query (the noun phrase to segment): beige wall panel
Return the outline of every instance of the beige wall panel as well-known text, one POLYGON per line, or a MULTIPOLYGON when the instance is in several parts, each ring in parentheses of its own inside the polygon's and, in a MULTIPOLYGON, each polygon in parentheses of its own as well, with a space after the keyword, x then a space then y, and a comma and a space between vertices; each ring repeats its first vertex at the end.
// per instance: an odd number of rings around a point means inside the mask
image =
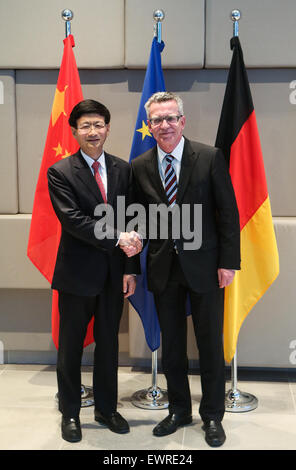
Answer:
POLYGON ((0 136, 1 140, 0 161, 1 170, 0 173, 0 213, 5 214, 12 214, 18 212, 18 199, 17 176, 17 160, 16 137, 16 116, 15 93, 15 75, 14 71, 10 71, 0 70, 0 136))
MULTIPOLYGON (((248 72, 258 124, 272 209, 274 216, 296 216, 296 189, 294 181, 296 172, 295 145, 295 119, 296 108, 295 89, 290 89, 291 84, 296 78, 294 70, 281 69, 277 70, 249 70, 248 72)), ((43 152, 57 77, 57 71, 18 71, 16 80, 17 92, 19 193, 20 212, 29 214, 32 210, 34 194, 43 152)), ((111 109, 111 132, 106 143, 106 150, 128 160, 132 141, 145 72, 144 70, 117 70, 101 71, 87 70, 80 73, 84 97, 96 99, 105 103, 111 109)), ((184 101, 187 119, 185 135, 190 138, 214 145, 216 136, 228 72, 224 70, 165 70, 166 88, 180 94, 184 101)))
POLYGON ((32 213, 35 190, 42 160, 45 143, 58 76, 58 71, 17 71, 16 76, 16 98, 17 110, 18 162, 19 184, 19 211, 22 213, 32 213))
MULTIPOLYGON (((3 353, 5 363, 30 363, 55 364, 56 360, 56 349, 52 340, 51 327, 51 291, 48 289, 39 289, 35 290, 27 289, 0 289, 0 346, 3 353)), ((120 363, 127 364, 126 360, 128 348, 128 323, 127 306, 124 307, 119 334, 119 343, 120 363)), ((94 345, 92 344, 84 349, 83 359, 83 363, 88 364, 93 364, 93 353, 94 345)))
POLYGON ((31 215, 0 215, 0 277, 0 289, 6 288, 17 289, 43 289, 50 288, 49 284, 36 268, 33 265, 27 257, 27 246, 31 219, 31 215))
POLYGON ((143 2, 138 0, 126 0, 126 23, 125 34, 126 42, 125 65, 130 68, 145 68, 148 62, 153 35, 154 21, 153 16, 153 12, 158 9, 162 9, 165 14, 165 18, 162 24, 162 38, 165 44, 165 47, 162 53, 162 63, 163 67, 174 68, 202 68, 204 61, 204 34, 205 30, 204 5, 204 0, 184 0, 180 2, 168 0, 143 2))
POLYGON ((62 9, 68 8, 73 11, 74 17, 71 23, 71 31, 74 37, 76 45, 74 50, 78 67, 85 68, 104 68, 123 67, 124 63, 124 0, 111 0, 107 1, 101 0, 71 0, 68 4, 63 0, 12 0, 8 2, 0 2, 0 44, 8 46, 0 48, 0 63, 2 68, 59 68, 63 51, 63 40, 65 36, 65 23, 61 16, 62 9))
POLYGON ((233 34, 233 25, 230 15, 233 9, 238 9, 241 13, 241 18, 239 22, 239 37, 243 49, 246 66, 251 67, 296 67, 296 58, 295 54, 296 44, 295 26, 296 4, 294 0, 250 0, 206 0, 206 33, 205 68, 228 67, 231 59, 230 40, 233 34))
MULTIPOLYGON (((255 306, 246 318, 240 331, 237 352, 239 366, 250 367, 291 368, 296 366, 296 319, 295 315, 296 301, 296 292, 294 287, 295 275, 296 243, 296 218, 275 218, 274 223, 280 258, 280 275, 265 294, 255 306)), ((140 361, 151 361, 151 352, 146 343, 142 323, 137 313, 130 306, 130 355, 140 361)), ((198 352, 196 347, 191 318, 188 318, 188 356, 192 363, 198 359, 198 352)), ((158 353, 158 358, 161 359, 161 348, 158 353)))
MULTIPOLYGON (((17 71, 17 110, 19 116, 18 123, 19 179, 20 205, 20 212, 31 214, 36 184, 42 159, 52 104, 56 87, 57 71, 17 71)), ((108 71, 81 71, 80 75, 84 98, 92 98, 101 101, 108 106, 111 112, 111 132, 105 146, 106 150, 128 160, 141 92, 138 86, 144 78, 144 72, 134 71, 136 78, 130 76, 126 70, 108 71), (133 88, 133 93, 129 93, 129 87, 133 88)))
POLYGON ((237 350, 238 362, 239 366, 274 367, 294 368, 296 364, 296 297, 295 282, 296 236, 296 218, 275 218, 274 223, 280 259, 280 273, 278 277, 260 301, 255 305, 243 324, 239 337, 237 350))
POLYGON ((48 363, 50 358, 55 361, 56 357, 56 352, 54 344, 51 337, 51 294, 50 290, 8 289, 0 289, 0 339, 3 345, 4 359, 4 363, 15 362, 34 362, 38 362, 38 357, 48 363), (35 353, 36 361, 32 361, 35 353))
MULTIPOLYGON (((264 296, 256 305, 246 319, 241 329, 238 344, 238 365, 247 367, 294 367, 296 360, 296 333, 295 314, 296 296, 294 287, 296 222, 296 218, 275 218, 274 222, 280 257, 280 275, 264 296)), ((21 361, 22 353, 25 360, 40 361, 51 361, 53 356, 46 354, 54 350, 51 338, 51 292, 49 288, 32 290, 28 288, 5 288, 14 278, 14 285, 25 287, 26 281, 20 282, 20 275, 29 277, 31 269, 39 274, 29 261, 25 270, 21 264, 25 259, 25 239, 26 231, 22 225, 14 223, 14 230, 5 230, 1 216, 0 221, 1 244, 2 248, 1 255, 0 322, 0 340, 4 345, 6 362, 21 361), (8 244, 8 235, 12 245, 8 244), (18 237, 14 236, 17 231, 18 237)), ((143 326, 137 313, 126 302, 120 330, 120 341, 121 363, 126 364, 128 360, 128 351, 132 363, 143 364, 143 360, 149 366, 152 356, 144 337, 143 326)), ((190 318, 188 318, 188 357, 195 362, 198 356, 190 318)), ((85 350, 87 360, 91 360, 92 345, 85 350)), ((157 356, 161 360, 161 347, 157 356)), ((15 219, 20 217, 10 216, 15 219)))

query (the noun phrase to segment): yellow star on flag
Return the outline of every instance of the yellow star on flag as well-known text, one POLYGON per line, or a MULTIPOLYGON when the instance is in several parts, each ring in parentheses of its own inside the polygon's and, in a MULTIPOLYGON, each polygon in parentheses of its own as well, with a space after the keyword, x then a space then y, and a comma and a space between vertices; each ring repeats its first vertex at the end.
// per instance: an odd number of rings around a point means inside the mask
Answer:
POLYGON ((60 141, 57 146, 58 147, 53 147, 53 149, 56 153, 56 157, 58 157, 60 154, 61 156, 61 158, 65 158, 71 155, 71 151, 70 153, 66 148, 64 154, 65 155, 62 155, 63 153, 63 149, 60 143, 60 141))
POLYGON ((63 91, 59 91, 57 87, 56 90, 53 104, 52 109, 51 117, 52 119, 52 125, 53 127, 56 123, 60 115, 62 114, 66 115, 64 108, 65 96, 65 92, 68 87, 68 85, 66 85, 63 91))
POLYGON ((151 133, 149 131, 148 124, 147 126, 143 120, 142 122, 142 128, 138 129, 137 128, 137 132, 143 133, 142 134, 142 141, 144 140, 146 136, 152 137, 151 133))
POLYGON ((71 154, 71 152, 69 152, 66 150, 65 149, 65 154, 61 157, 64 158, 69 157, 71 154))
POLYGON ((62 147, 60 143, 59 142, 57 147, 53 147, 53 149, 56 153, 56 158, 57 156, 62 154, 62 147))

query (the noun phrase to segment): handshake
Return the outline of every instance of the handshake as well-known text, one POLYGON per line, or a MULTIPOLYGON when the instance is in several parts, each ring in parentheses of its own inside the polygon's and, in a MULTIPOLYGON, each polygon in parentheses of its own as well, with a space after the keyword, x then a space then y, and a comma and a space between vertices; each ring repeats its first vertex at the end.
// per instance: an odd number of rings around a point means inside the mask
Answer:
POLYGON ((121 232, 118 244, 119 244, 120 247, 128 257, 131 257, 141 252, 142 248, 142 242, 141 237, 137 232, 133 231, 129 232, 121 232))

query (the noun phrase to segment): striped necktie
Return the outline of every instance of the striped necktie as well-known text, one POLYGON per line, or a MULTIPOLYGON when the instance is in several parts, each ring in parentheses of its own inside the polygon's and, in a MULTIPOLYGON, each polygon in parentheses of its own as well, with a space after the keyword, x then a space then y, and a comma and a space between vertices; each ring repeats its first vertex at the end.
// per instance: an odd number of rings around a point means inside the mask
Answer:
POLYGON ((107 199, 103 182, 99 172, 99 168, 100 164, 98 161, 94 161, 94 162, 92 165, 92 167, 94 171, 94 175, 96 180, 105 204, 107 204, 107 199))
POLYGON ((168 155, 165 157, 167 164, 165 171, 165 189, 168 199, 170 207, 174 205, 176 201, 177 187, 177 182, 176 173, 174 168, 172 164, 172 159, 173 161, 174 157, 170 155, 168 155))

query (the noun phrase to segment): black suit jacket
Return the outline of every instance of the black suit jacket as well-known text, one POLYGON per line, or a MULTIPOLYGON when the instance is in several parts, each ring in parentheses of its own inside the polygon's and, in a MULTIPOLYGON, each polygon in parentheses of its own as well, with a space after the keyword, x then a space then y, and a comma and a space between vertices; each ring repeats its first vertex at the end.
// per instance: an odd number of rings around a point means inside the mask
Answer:
MULTIPOLYGON (((139 257, 127 258, 117 245, 117 221, 115 216, 114 223, 113 238, 98 239, 95 235, 96 224, 101 218, 95 215, 95 207, 104 202, 95 179, 89 167, 79 151, 77 153, 58 162, 48 169, 48 182, 49 192, 53 207, 61 225, 61 236, 52 283, 52 288, 64 292, 85 296, 93 296, 98 294, 102 291, 107 275, 110 274, 110 281, 114 286, 114 292, 122 292, 122 282, 123 274, 139 274, 139 257)), ((108 186, 107 201, 113 208, 116 216, 117 206, 117 196, 125 196, 127 205, 130 201, 130 167, 128 163, 105 152, 108 186)), ((119 228, 124 231, 124 226, 119 228)))
MULTIPOLYGON (((180 209, 180 221, 184 212, 184 203, 190 208, 190 215, 191 229, 194 229, 193 204, 202 204, 202 220, 201 245, 199 249, 185 249, 184 243, 189 243, 182 235, 182 228, 180 228, 180 238, 175 240, 180 262, 189 285, 196 292, 207 292, 218 286, 217 268, 240 269, 240 231, 238 210, 230 177, 223 154, 219 149, 185 139, 176 201, 180 209)), ((147 211, 150 204, 169 204, 158 170, 157 148, 155 147, 132 161, 132 171, 136 197, 137 201, 145 205, 147 211)), ((172 225, 170 223, 168 239, 150 239, 147 257, 147 275, 148 287, 151 291, 159 293, 164 290, 168 279, 174 247, 172 238, 172 225)))

